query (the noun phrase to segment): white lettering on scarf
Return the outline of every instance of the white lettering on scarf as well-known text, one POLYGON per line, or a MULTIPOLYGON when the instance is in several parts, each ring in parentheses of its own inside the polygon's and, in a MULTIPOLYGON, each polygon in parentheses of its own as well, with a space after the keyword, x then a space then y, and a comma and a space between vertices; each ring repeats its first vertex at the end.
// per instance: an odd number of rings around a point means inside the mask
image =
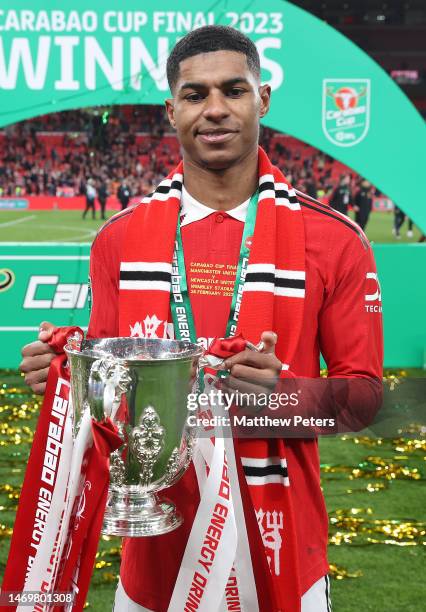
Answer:
MULTIPOLYGON (((50 490, 44 486, 40 487, 33 532, 30 544, 37 554, 41 539, 45 529, 50 508, 58 467, 60 453, 62 446, 63 428, 68 406, 68 401, 61 397, 62 385, 69 389, 69 382, 61 378, 58 378, 49 425, 42 470, 41 479, 46 485, 50 487, 50 490)), ((35 556, 29 556, 27 564, 26 579, 28 579, 30 570, 34 563, 35 556)))
MULTIPOLYGON (((66 492, 71 462, 73 444, 72 425, 72 412, 70 399, 66 398, 69 387, 69 382, 59 377, 57 383, 52 408, 43 466, 40 480, 51 488, 50 506, 37 546, 32 545, 36 550, 35 556, 28 559, 24 591, 35 591, 48 592, 54 582, 54 573, 60 549, 60 539, 63 522, 64 500, 66 492), (52 451, 59 436, 61 443, 60 453, 58 457, 52 451)), ((46 497, 45 488, 40 487, 38 509, 40 510, 40 496, 46 497)), ((17 612, 25 612, 25 603, 18 605, 17 612)))

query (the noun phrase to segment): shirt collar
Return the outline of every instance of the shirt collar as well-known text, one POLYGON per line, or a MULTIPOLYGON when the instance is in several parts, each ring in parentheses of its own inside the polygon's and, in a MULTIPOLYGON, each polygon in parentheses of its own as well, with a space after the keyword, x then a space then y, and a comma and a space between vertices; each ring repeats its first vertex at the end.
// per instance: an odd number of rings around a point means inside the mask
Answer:
MULTIPOLYGON (((204 205, 191 196, 183 185, 182 189, 181 206, 181 227, 205 218, 211 214, 220 212, 216 210, 204 205)), ((244 223, 245 221, 250 200, 250 198, 233 209, 226 211, 229 216, 239 221, 244 223)))

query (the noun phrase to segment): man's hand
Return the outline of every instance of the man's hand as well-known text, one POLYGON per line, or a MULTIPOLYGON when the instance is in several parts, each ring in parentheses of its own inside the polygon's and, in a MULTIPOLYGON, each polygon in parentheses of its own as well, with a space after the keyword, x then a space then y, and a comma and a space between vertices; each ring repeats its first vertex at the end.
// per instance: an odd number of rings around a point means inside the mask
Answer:
POLYGON ((33 342, 23 347, 22 352, 23 359, 20 365, 20 369, 25 375, 25 382, 30 386, 34 393, 39 394, 44 394, 46 386, 47 377, 50 364, 55 354, 53 350, 47 343, 51 338, 55 327, 52 323, 46 322, 42 322, 39 330, 38 341, 33 342))
POLYGON ((277 336, 274 332, 266 331, 261 334, 261 341, 265 344, 262 353, 247 349, 227 359, 223 365, 230 370, 230 374, 223 382, 225 387, 238 390, 245 393, 263 393, 271 391, 275 386, 282 368, 282 364, 275 355, 275 346, 277 342, 277 336))

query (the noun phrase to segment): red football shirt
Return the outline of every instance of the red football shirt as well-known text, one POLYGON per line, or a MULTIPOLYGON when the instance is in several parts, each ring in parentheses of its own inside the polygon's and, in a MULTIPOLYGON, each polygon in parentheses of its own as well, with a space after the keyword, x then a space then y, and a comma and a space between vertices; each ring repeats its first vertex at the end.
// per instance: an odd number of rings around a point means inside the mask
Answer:
MULTIPOLYGON (((320 351, 325 358, 330 377, 363 377, 382 378, 382 337, 380 293, 375 275, 375 264, 371 249, 359 228, 345 217, 304 196, 299 195, 305 226, 306 254, 306 296, 300 345, 292 366, 294 375, 305 377, 318 377, 320 351)), ((182 237, 192 306, 197 334, 204 345, 209 337, 224 336, 231 300, 247 202, 229 213, 213 211, 193 201, 186 194, 182 211, 182 237)), ((124 548, 121 576, 124 588, 131 599, 146 607, 160 611, 167 609, 199 498, 193 489, 194 475, 191 467, 178 484, 167 490, 167 494, 188 519, 179 530, 162 536, 127 540, 124 548), (159 562, 164 571, 157 571, 159 562)), ((315 439, 286 439, 286 456, 294 506, 296 510, 296 532, 303 593, 307 591, 328 569, 327 557, 328 519, 320 484, 318 445, 315 439)), ((88 334, 92 337, 112 337, 118 335, 118 295, 121 249, 132 210, 128 209, 112 218, 101 230, 93 244, 90 268, 93 295, 92 310, 88 334)))

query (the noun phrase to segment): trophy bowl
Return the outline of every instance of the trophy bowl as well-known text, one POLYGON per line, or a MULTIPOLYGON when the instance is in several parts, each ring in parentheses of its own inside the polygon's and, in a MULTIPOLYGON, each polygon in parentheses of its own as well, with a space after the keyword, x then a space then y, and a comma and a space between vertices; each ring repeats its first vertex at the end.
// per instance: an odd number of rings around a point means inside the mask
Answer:
POLYGON ((193 436, 187 425, 187 398, 195 381, 198 361, 203 351, 197 344, 174 340, 130 338, 85 339, 81 344, 70 341, 65 348, 71 373, 71 386, 76 432, 83 412, 89 410, 92 417, 99 421, 108 417, 114 422, 124 445, 110 455, 110 483, 102 533, 112 535, 138 537, 164 534, 177 528, 184 520, 171 501, 158 496, 159 492, 175 483, 181 477, 191 461, 193 436))

